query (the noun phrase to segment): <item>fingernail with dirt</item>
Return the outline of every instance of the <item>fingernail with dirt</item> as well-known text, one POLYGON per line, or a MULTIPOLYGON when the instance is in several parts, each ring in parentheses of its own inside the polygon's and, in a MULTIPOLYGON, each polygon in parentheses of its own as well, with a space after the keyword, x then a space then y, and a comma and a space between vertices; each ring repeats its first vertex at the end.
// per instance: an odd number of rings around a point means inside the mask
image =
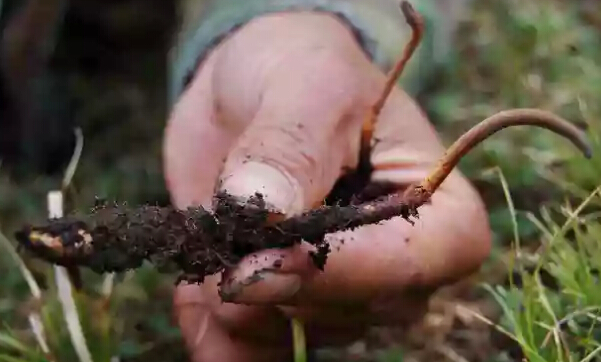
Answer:
POLYGON ((246 199, 254 195, 258 192, 262 194, 268 207, 273 209, 288 216, 302 211, 303 205, 303 197, 302 190, 298 182, 284 171, 260 162, 251 161, 246 163, 239 165, 223 175, 221 189, 232 195, 246 199))
POLYGON ((279 273, 273 270, 257 270, 251 275, 244 279, 240 280, 233 279, 222 283, 219 293, 224 302, 258 304, 267 304, 283 302, 292 297, 297 293, 301 286, 301 278, 298 274, 284 273, 279 273))

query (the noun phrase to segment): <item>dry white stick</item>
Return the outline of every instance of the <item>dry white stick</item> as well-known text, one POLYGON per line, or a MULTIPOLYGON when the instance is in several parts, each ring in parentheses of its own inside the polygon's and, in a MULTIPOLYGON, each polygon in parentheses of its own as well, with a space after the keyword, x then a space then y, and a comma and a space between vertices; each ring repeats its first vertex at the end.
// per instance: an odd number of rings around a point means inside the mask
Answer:
MULTIPOLYGON (((62 306, 65 319, 72 343, 80 362, 92 362, 91 354, 86 343, 85 337, 81 326, 77 309, 73 295, 71 283, 67 272, 65 268, 57 265, 54 266, 55 274, 55 278, 58 290, 58 295, 62 306)), ((61 191, 52 191, 47 194, 48 204, 49 218, 59 218, 63 216, 63 195, 61 191)))
POLYGON ((105 276, 105 277, 102 284, 102 294, 105 298, 109 299, 111 295, 114 287, 114 283, 115 273, 110 273, 105 276))
POLYGON ((50 355, 50 350, 48 345, 46 341, 44 326, 42 322, 40 314, 37 312, 31 312, 28 317, 29 322, 37 342, 45 355, 50 355))

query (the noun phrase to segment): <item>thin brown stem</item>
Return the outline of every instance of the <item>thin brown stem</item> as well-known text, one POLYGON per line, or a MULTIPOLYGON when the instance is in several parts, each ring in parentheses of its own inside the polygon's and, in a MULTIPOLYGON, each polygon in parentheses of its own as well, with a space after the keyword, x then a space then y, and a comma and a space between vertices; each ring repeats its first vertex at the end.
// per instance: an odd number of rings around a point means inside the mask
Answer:
POLYGON ((380 97, 372 107, 372 113, 374 118, 371 122, 375 122, 377 117, 380 113, 387 99, 395 85, 398 79, 402 74, 408 62, 419 45, 423 36, 424 30, 424 22, 422 17, 413 7, 408 1, 402 1, 400 7, 402 12, 407 22, 410 26, 412 30, 411 38, 404 48, 402 56, 395 66, 389 74, 383 90, 380 97))
POLYGON ((382 92, 376 102, 370 108, 363 123, 361 138, 362 151, 362 155, 370 156, 370 145, 375 125, 378 117, 387 99, 399 78, 403 72, 408 62, 419 45, 423 36, 424 30, 424 22, 422 17, 413 7, 408 1, 402 1, 400 5, 401 10, 407 22, 410 26, 412 30, 411 38, 404 49, 401 57, 389 74, 382 92))
POLYGON ((477 145, 495 133, 507 127, 526 125, 544 128, 560 135, 571 141, 587 158, 591 157, 592 151, 585 133, 566 120, 550 112, 537 109, 514 109, 500 112, 487 118, 466 132, 455 142, 450 147, 427 177, 420 183, 410 186, 402 195, 394 194, 378 200, 360 205, 343 207, 332 206, 310 211, 303 215, 282 222, 278 227, 286 232, 301 235, 305 238, 311 236, 315 241, 325 234, 355 228, 359 226, 376 223, 400 216, 411 222, 409 218, 418 216, 418 208, 429 202, 432 195, 464 156, 477 145))
POLYGON ((507 127, 525 125, 540 127, 561 135, 570 141, 584 154, 586 158, 590 158, 592 152, 591 147, 584 133, 570 122, 550 112, 538 109, 529 109, 525 108, 501 111, 487 118, 466 132, 450 146, 430 175, 423 180, 419 187, 431 194, 435 191, 457 165, 461 158, 477 145, 495 133, 507 127))

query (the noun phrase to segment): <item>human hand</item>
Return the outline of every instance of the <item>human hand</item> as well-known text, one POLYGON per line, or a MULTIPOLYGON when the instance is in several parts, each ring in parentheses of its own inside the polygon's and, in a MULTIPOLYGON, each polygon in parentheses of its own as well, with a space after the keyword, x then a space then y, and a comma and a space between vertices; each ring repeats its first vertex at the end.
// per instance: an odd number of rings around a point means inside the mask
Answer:
MULTIPOLYGON (((173 110, 166 132, 164 155, 167 184, 177 207, 199 204, 210 209, 215 188, 220 187, 235 195, 246 197, 260 191, 271 206, 291 216, 312 208, 323 200, 346 168, 357 167, 361 127, 366 112, 380 94, 387 77, 369 61, 345 25, 329 14, 308 13, 282 13, 261 17, 243 27, 220 44, 199 67, 194 79, 173 110)), ((349 231, 328 235, 333 251, 329 256, 324 273, 314 266, 308 254, 312 247, 305 243, 287 250, 268 250, 249 256, 223 276, 208 277, 202 285, 183 285, 177 288, 174 300, 176 316, 193 359, 200 362, 259 361, 280 361, 290 356, 291 346, 288 318, 297 317, 305 322, 309 346, 346 343, 359 336, 371 325, 406 325, 419 319, 427 307, 428 297, 437 287, 458 279, 476 270, 490 251, 490 233, 484 208, 477 193, 456 170, 446 180, 432 198, 432 204, 423 206, 414 226, 399 218, 349 231), (223 304, 218 292, 220 288, 231 300, 223 304), (257 271, 261 277, 250 281, 257 271)), ((394 89, 382 110, 374 134, 379 141, 372 149, 371 161, 375 166, 394 163, 395 169, 375 170, 373 179, 398 183, 400 187, 419 181, 425 177, 444 150, 434 130, 413 100, 399 89, 394 89)))

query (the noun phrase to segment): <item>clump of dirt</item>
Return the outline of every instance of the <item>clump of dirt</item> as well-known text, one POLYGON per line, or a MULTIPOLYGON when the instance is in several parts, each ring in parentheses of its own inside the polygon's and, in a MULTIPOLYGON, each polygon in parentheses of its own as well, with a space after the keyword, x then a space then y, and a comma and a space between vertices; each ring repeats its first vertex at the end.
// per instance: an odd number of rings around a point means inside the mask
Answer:
POLYGON ((99 273, 123 271, 140 267, 146 259, 165 271, 178 270, 182 272, 181 280, 202 282, 205 276, 219 272, 228 266, 236 264, 243 257, 259 250, 270 248, 285 248, 304 240, 316 246, 317 250, 311 254, 316 266, 323 270, 330 249, 323 239, 327 233, 352 228, 395 216, 399 214, 406 218, 413 214, 407 204, 386 202, 391 196, 380 201, 389 203, 387 207, 372 207, 379 204, 338 206, 325 206, 308 212, 298 217, 274 223, 269 221, 273 213, 266 207, 262 194, 257 194, 248 200, 241 200, 222 191, 215 196, 215 206, 213 214, 201 207, 190 207, 184 210, 168 207, 146 206, 131 208, 126 205, 102 203, 94 207, 88 215, 75 213, 63 218, 50 220, 45 226, 27 226, 15 234, 19 244, 47 261, 68 267, 77 266, 86 266, 99 273))

